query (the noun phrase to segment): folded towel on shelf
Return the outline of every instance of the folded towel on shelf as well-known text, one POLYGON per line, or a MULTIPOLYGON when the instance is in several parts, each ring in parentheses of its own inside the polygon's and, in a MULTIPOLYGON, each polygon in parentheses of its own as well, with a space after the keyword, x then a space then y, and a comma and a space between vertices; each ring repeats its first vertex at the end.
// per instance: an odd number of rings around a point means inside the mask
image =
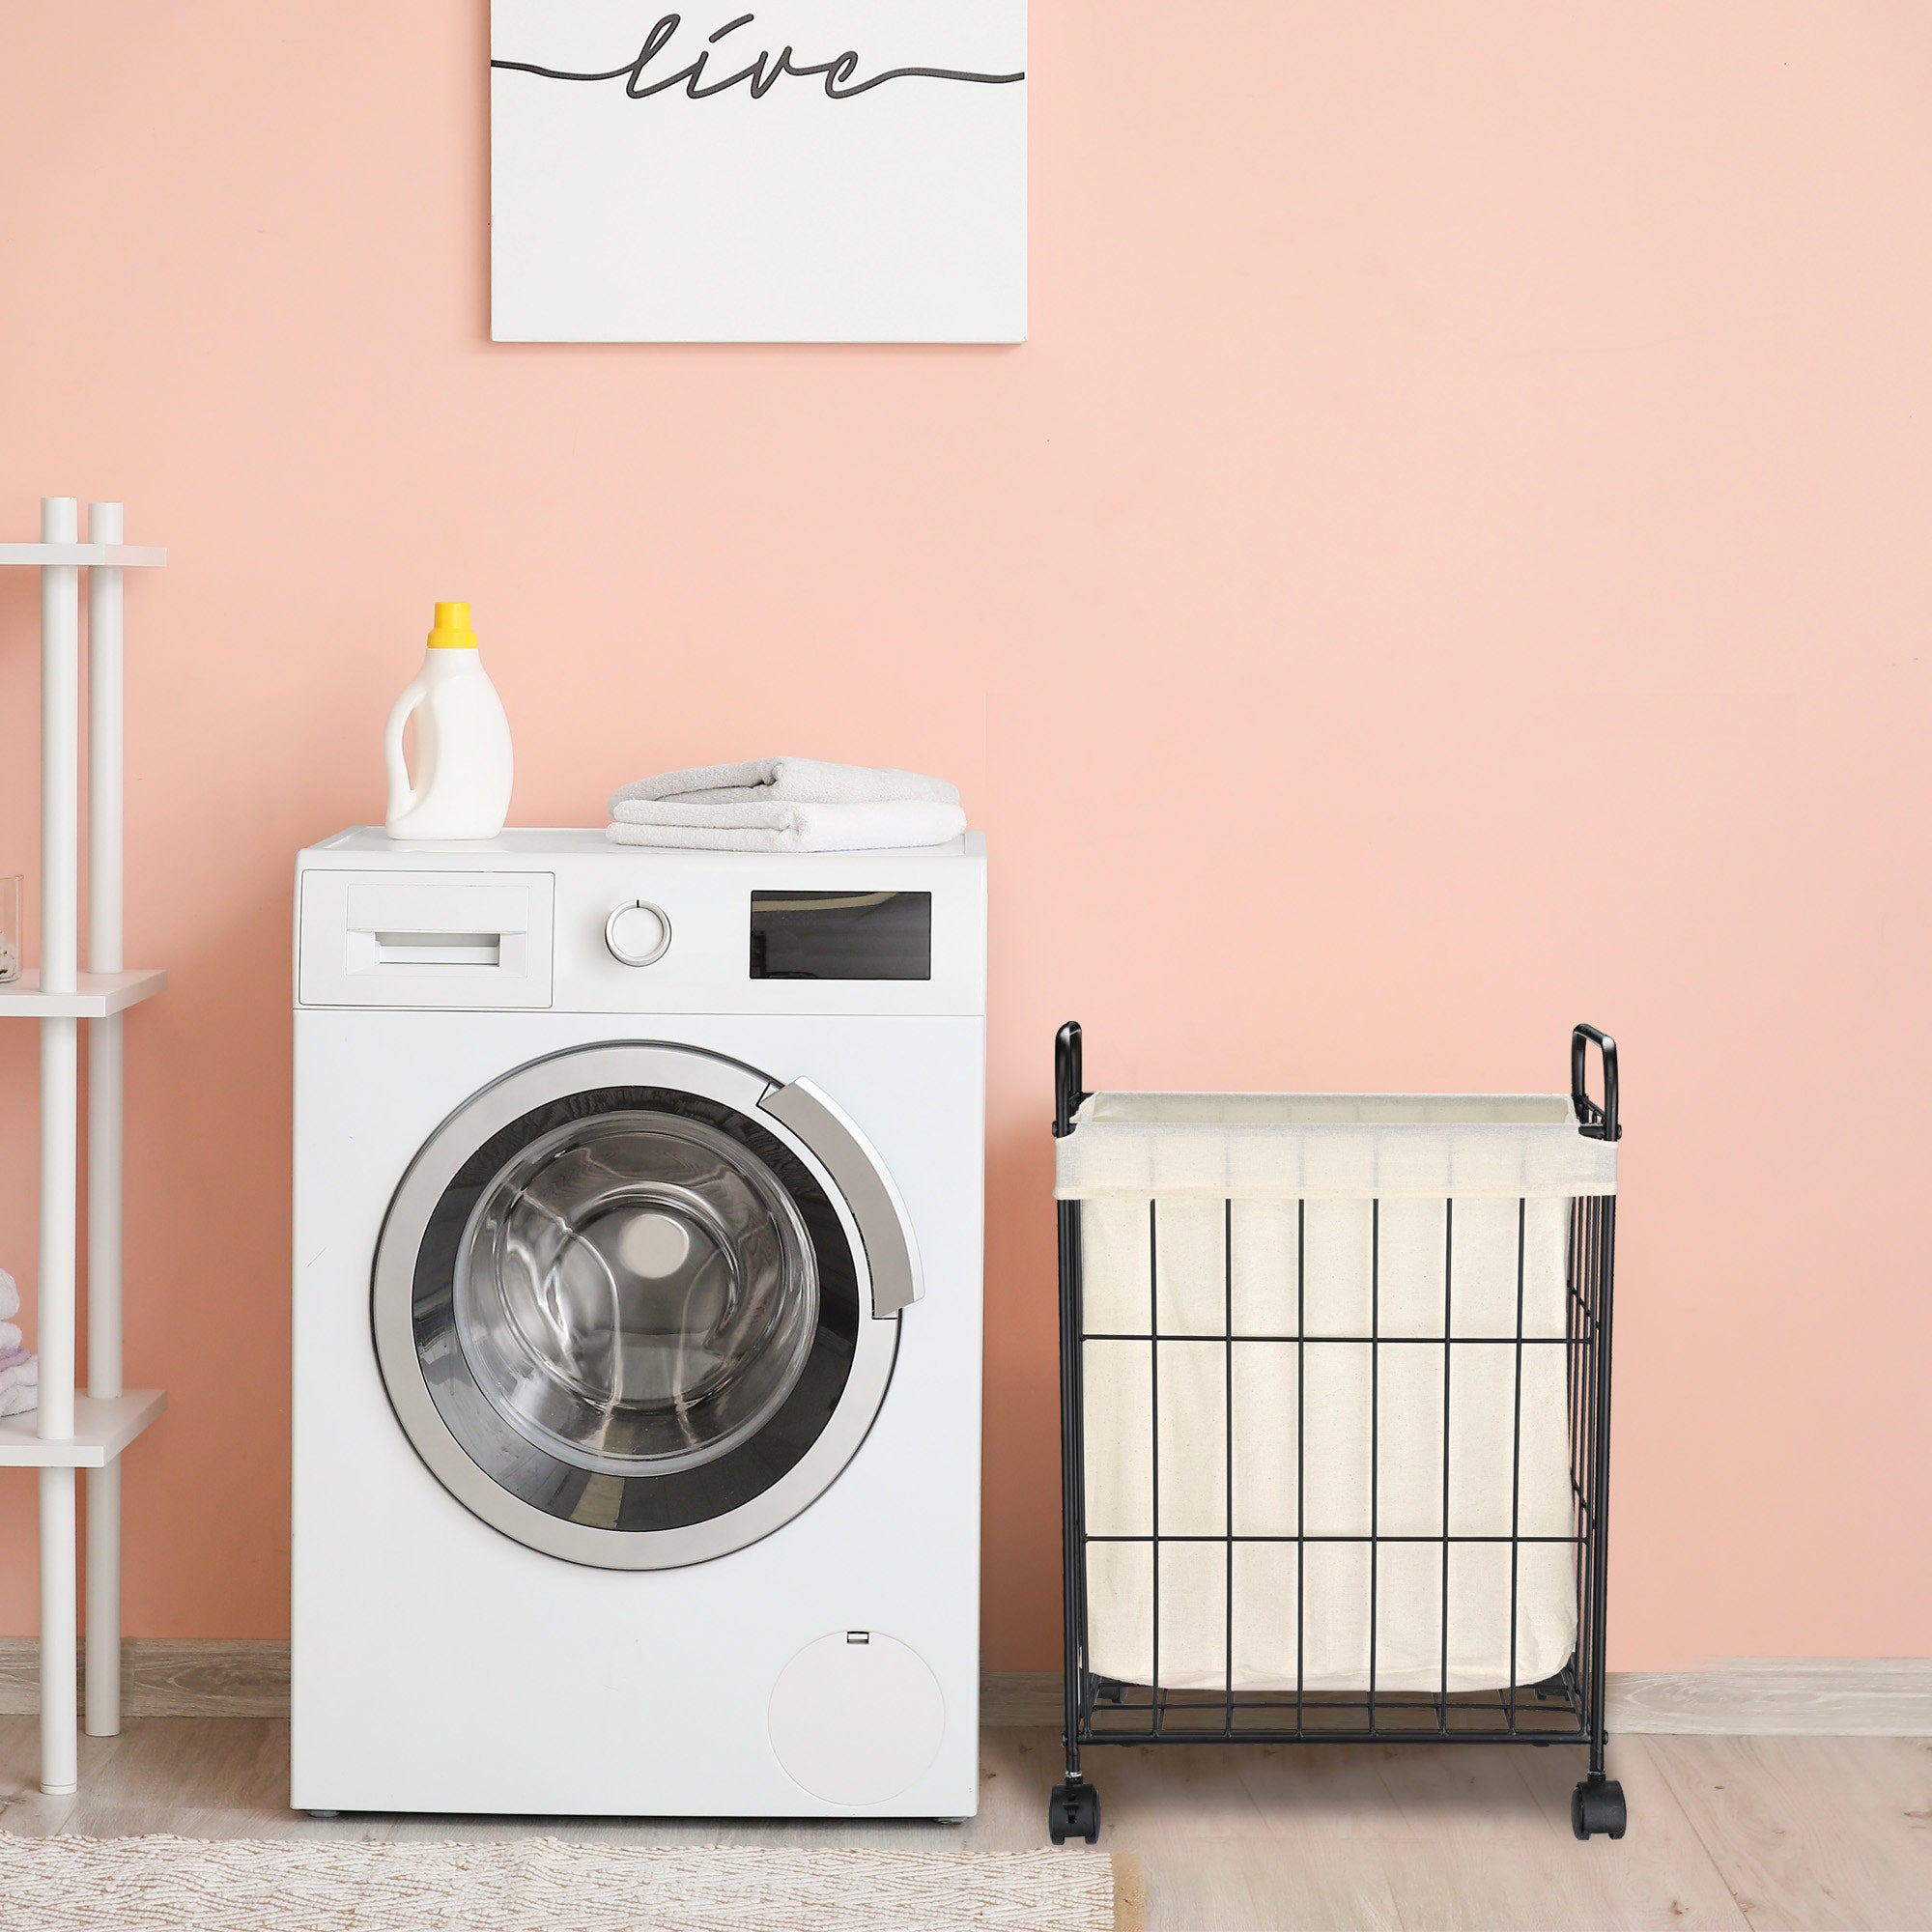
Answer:
POLYGON ((832 852, 927 846, 947 842, 965 831, 966 815, 958 806, 919 799, 880 800, 861 803, 647 801, 619 795, 612 802, 613 820, 606 835, 614 842, 642 846, 741 852, 832 852))
POLYGON ((38 1358, 25 1347, 19 1325, 10 1319, 19 1312, 20 1298, 14 1276, 0 1268, 0 1418, 34 1412, 38 1407, 38 1358))
POLYGON ((621 788, 610 800, 612 816, 621 819, 620 804, 677 800, 696 804, 789 803, 794 804, 853 804, 914 801, 955 807, 960 803, 956 787, 945 781, 889 768, 868 768, 797 757, 774 757, 695 768, 660 775, 621 788))

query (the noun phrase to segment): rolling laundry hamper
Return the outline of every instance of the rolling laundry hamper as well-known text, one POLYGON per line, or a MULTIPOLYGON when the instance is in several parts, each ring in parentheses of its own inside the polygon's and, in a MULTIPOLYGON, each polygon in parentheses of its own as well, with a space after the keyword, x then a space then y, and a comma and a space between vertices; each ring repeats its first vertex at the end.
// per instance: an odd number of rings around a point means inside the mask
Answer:
POLYGON ((1572 1804, 1576 1835, 1624 1834, 1625 1798, 1605 1771, 1605 1601, 1618 1089, 1616 1043, 1588 1025, 1574 1030, 1567 1094, 1462 1096, 1092 1094, 1083 1090, 1080 1027, 1068 1022, 1055 1047, 1061 1323, 1066 1776, 1049 1800, 1051 1837, 1097 1838, 1100 1802, 1082 1771, 1082 1750, 1102 1744, 1390 1742, 1577 1744, 1589 1755, 1572 1804), (1602 1104, 1585 1092, 1589 1042, 1602 1055, 1602 1104))

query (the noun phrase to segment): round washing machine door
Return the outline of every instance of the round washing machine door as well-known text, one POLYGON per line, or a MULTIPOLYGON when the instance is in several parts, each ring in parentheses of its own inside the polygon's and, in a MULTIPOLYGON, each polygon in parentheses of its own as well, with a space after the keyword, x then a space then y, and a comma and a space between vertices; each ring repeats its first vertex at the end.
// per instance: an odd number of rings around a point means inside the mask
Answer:
POLYGON ((425 1144, 395 1194, 378 1244, 372 1283, 377 1357, 394 1410, 417 1452, 446 1489, 484 1521, 529 1547, 571 1561, 624 1570, 670 1567, 713 1558, 770 1534, 818 1497, 856 1452, 883 1401, 894 1364, 900 1310, 921 1292, 916 1244, 891 1179, 856 1126, 808 1081, 781 1085, 736 1062, 685 1046, 606 1044, 560 1053, 512 1072, 459 1108, 425 1144))

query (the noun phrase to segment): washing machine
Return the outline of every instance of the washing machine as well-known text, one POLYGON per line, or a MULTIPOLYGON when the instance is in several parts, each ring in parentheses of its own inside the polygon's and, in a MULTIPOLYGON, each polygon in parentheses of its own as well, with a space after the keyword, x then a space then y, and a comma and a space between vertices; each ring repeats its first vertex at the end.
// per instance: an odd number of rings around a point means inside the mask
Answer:
POLYGON ((774 856, 640 851, 589 832, 515 832, 466 845, 404 845, 362 828, 299 855, 296 927, 292 1804, 310 1810, 661 1815, 966 1817, 977 1809, 985 944, 984 850, 977 835, 921 852, 774 856))

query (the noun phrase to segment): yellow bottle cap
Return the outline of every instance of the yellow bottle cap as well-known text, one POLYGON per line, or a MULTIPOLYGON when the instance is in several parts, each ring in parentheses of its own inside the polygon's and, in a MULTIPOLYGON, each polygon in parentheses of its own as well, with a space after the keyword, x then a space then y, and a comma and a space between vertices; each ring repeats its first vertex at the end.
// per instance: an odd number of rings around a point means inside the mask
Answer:
POLYGON ((438 602, 435 606, 434 627, 428 635, 428 645, 432 648, 477 648, 478 640, 470 625, 469 607, 467 602, 438 602))

